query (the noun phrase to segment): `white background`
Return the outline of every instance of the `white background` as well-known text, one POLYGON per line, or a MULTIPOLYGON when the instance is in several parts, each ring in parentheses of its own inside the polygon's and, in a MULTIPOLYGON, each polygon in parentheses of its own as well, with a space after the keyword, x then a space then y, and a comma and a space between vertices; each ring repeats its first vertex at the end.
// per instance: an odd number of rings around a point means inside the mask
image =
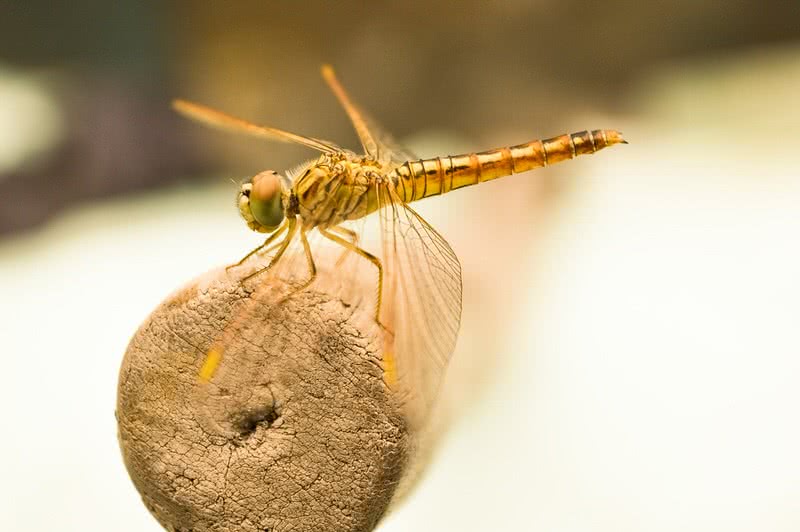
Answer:
MULTIPOLYGON (((619 127, 632 143, 556 168, 477 187, 419 206, 462 257, 465 280, 464 322, 442 403, 450 426, 419 489, 380 527, 384 532, 459 530, 635 531, 800 530, 800 430, 797 422, 800 388, 800 174, 798 170, 800 53, 788 49, 730 63, 712 60, 655 72, 634 103, 636 117, 578 117, 586 127, 619 127), (549 172, 565 180, 565 191, 554 200, 526 203, 515 190, 549 172)), ((259 238, 248 233, 231 206, 232 185, 177 189, 77 209, 36 232, 0 242, 0 361, 3 422, 0 443, 0 530, 155 531, 160 528, 143 507, 124 470, 117 445, 114 415, 117 371, 129 337, 151 309, 173 289, 202 272, 239 256, 259 238)))

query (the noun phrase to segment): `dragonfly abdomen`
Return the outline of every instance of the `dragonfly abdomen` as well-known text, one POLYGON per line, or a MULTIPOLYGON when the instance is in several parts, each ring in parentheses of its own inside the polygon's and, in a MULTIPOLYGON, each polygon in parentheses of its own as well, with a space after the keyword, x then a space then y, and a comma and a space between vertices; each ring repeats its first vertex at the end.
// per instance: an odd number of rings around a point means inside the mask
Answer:
POLYGON ((542 140, 536 140, 523 144, 475 153, 433 158, 406 162, 392 171, 398 179, 398 189, 405 202, 409 202, 449 192, 467 186, 534 169, 577 157, 579 155, 590 154, 612 145, 626 142, 619 132, 612 130, 595 130, 562 135, 542 140))

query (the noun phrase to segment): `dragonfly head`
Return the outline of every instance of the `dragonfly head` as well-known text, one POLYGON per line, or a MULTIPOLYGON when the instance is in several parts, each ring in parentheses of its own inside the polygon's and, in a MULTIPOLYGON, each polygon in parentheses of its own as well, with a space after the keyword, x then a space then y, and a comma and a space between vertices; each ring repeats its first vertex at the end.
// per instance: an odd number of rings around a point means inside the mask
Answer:
POLYGON ((245 220, 250 228, 257 232, 270 233, 279 227, 285 216, 283 199, 285 195, 282 177, 274 171, 268 170, 258 174, 249 181, 242 184, 238 194, 238 207, 241 215, 245 220))

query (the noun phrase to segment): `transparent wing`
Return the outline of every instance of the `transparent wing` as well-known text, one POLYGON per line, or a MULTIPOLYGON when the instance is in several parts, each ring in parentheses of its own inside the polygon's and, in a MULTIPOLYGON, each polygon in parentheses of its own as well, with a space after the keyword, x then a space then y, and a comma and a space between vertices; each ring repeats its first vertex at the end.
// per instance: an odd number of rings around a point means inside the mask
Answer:
MULTIPOLYGON (((253 390, 262 390, 257 384, 267 378, 254 369, 259 367, 257 360, 265 354, 256 348, 252 336, 257 331, 256 339, 283 321, 281 313, 292 312, 292 296, 308 286, 314 272, 306 250, 306 243, 318 274, 324 271, 329 278, 336 257, 343 256, 343 249, 327 241, 316 230, 302 234, 301 220, 297 218, 286 220, 269 238, 270 243, 239 265, 229 268, 228 275, 235 279, 241 294, 236 304, 231 306, 229 319, 203 349, 194 396, 197 407, 197 420, 209 434, 233 437, 247 420, 229 419, 230 412, 250 412, 246 418, 257 417, 263 408, 262 399, 253 394, 253 390)), ((341 181, 334 184, 322 207, 333 201, 341 186, 341 181)), ((351 267, 338 267, 337 274, 350 277, 351 267)), ((295 307, 294 312, 304 311, 295 307)))
POLYGON ((365 121, 373 132, 376 138, 379 148, 378 161, 392 168, 400 165, 408 161, 418 160, 419 158, 414 152, 394 139, 392 135, 386 131, 372 119, 369 115, 365 115, 365 121))
POLYGON ((214 127, 243 133, 264 138, 275 141, 300 144, 327 153, 342 152, 341 148, 332 143, 311 137, 307 137, 271 127, 257 125, 243 119, 235 117, 200 104, 180 99, 175 99, 172 104, 173 108, 178 112, 191 119, 214 127))
MULTIPOLYGON (((438 391, 445 370, 455 345, 461 315, 461 273, 458 259, 446 241, 418 214, 401 200, 391 183, 378 185, 376 192, 380 207, 379 217, 368 217, 366 210, 356 222, 327 229, 348 240, 348 226, 356 246, 379 256, 384 269, 384 284, 381 299, 380 329, 374 322, 378 274, 376 267, 358 254, 322 237, 316 229, 308 233, 307 238, 320 277, 308 289, 340 294, 363 312, 375 332, 364 331, 381 343, 384 378, 402 404, 412 428, 419 428, 424 424, 438 391), (362 238, 371 233, 365 226, 365 220, 378 218, 381 237, 376 241, 362 238)), ((255 330, 262 330, 282 321, 276 313, 285 312, 295 290, 304 285, 310 273, 298 226, 292 234, 290 228, 267 249, 231 272, 236 278, 244 278, 254 271, 268 265, 290 234, 285 251, 269 270, 240 283, 246 295, 231 311, 231 319, 211 342, 201 364, 196 396, 199 408, 199 420, 209 432, 226 435, 236 434, 236 423, 220 423, 231 410, 257 413, 260 408, 248 390, 254 389, 242 382, 243 375, 257 383, 264 376, 243 371, 242 367, 257 366, 253 361, 263 354, 253 350, 247 337, 255 330), (253 323, 257 319, 264 320, 265 315, 276 316, 262 323, 253 323), (273 310, 264 313, 265 306, 273 310)), ((325 202, 334 202, 339 188, 334 187, 325 202)))
POLYGON ((355 103, 336 77, 334 70, 330 65, 323 65, 322 70, 322 76, 344 109, 352 123, 366 153, 390 168, 417 158, 411 151, 400 145, 367 114, 355 103))
POLYGON ((425 422, 436 396, 445 370, 455 346, 460 324, 462 297, 462 284, 460 262, 446 240, 414 210, 403 202, 391 183, 385 183, 378 186, 385 280, 381 308, 381 322, 387 329, 384 344, 384 370, 388 383, 396 387, 398 395, 405 405, 409 419, 416 427, 425 422))

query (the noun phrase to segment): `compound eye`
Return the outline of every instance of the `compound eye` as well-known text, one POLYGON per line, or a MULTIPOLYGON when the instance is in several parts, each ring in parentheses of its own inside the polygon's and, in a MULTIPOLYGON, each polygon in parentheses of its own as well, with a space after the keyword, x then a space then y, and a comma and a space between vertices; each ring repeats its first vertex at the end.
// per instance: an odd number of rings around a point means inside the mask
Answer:
POLYGON ((250 209, 254 220, 270 231, 278 228, 284 217, 282 201, 281 177, 275 172, 270 170, 261 173, 253 177, 251 181, 252 187, 249 196, 250 209))

